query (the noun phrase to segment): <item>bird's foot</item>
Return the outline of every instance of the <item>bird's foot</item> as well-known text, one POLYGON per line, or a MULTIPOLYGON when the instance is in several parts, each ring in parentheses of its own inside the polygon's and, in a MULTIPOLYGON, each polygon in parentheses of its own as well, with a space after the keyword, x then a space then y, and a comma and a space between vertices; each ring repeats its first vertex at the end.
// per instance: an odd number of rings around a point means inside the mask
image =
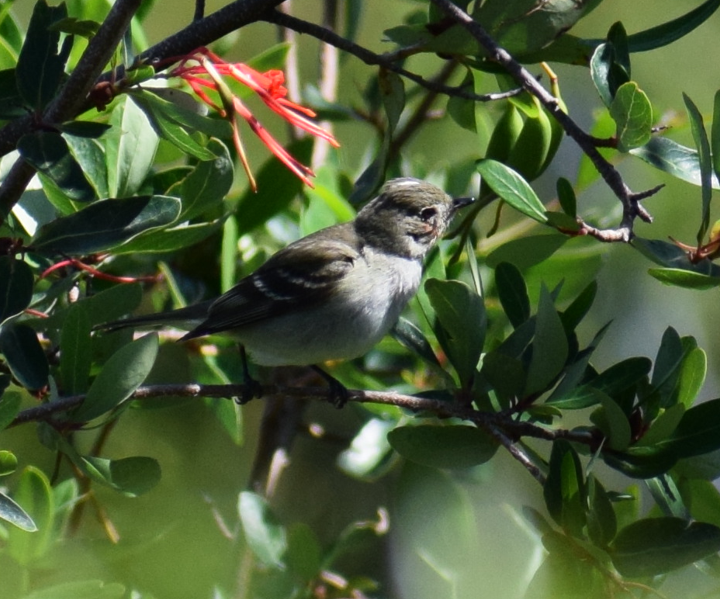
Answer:
POLYGON ((328 383, 330 392, 329 393, 328 401, 337 408, 339 409, 345 406, 349 398, 349 391, 343 384, 320 368, 316 366, 312 366, 312 369, 316 372, 328 383))

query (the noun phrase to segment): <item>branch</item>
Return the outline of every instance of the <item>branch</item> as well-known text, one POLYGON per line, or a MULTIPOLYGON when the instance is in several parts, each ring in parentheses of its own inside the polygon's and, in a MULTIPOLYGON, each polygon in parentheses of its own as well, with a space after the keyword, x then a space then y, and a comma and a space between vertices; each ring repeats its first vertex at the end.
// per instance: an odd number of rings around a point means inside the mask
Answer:
POLYGON ((551 94, 518 62, 492 39, 481 25, 466 12, 449 0, 430 0, 455 21, 464 27, 488 53, 491 60, 501 65, 521 87, 536 97, 591 160, 603 179, 623 205, 623 217, 620 227, 616 230, 616 240, 630 242, 634 220, 638 217, 647 222, 652 222, 652 217, 639 202, 643 199, 657 192, 659 188, 637 193, 632 192, 619 173, 599 152, 593 139, 566 113, 561 109, 556 98, 551 94))
POLYGON ((477 94, 462 87, 450 86, 428 80, 399 66, 395 61, 405 57, 406 53, 377 54, 347 39, 324 27, 278 11, 270 11, 262 16, 263 20, 291 29, 302 34, 308 34, 325 43, 336 47, 356 57, 366 64, 373 66, 380 66, 404 77, 431 91, 442 94, 482 102, 496 101, 517 95, 521 90, 484 94, 477 94))

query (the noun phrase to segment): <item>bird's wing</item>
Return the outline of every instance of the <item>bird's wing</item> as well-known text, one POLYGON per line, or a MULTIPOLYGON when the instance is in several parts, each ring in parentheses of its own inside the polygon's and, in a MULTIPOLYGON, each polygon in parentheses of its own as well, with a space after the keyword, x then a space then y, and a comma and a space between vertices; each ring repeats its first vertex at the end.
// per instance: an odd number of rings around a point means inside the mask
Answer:
POLYGON ((348 225, 340 225, 321 231, 297 241, 274 255, 262 266, 252 274, 244 278, 235 286, 217 299, 209 308, 206 320, 186 335, 184 339, 235 329, 254 322, 311 306, 323 301, 333 290, 338 282, 352 269, 355 262, 360 256, 359 244, 353 228, 348 225))

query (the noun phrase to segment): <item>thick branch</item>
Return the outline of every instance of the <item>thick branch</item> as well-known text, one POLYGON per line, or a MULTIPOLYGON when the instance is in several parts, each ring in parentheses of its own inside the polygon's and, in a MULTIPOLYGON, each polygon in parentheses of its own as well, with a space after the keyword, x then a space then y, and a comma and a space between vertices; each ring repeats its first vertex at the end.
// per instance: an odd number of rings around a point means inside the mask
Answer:
POLYGON ((501 65, 514 79, 522 87, 537 98, 590 159, 604 180, 623 205, 623 219, 618 231, 619 240, 627 242, 631 240, 633 221, 638 217, 647 222, 651 222, 652 218, 639 202, 643 199, 656 192, 657 188, 648 192, 634 193, 629 188, 618 171, 600 154, 592 138, 566 113, 561 109, 556 98, 551 94, 518 62, 492 39, 481 25, 468 14, 449 0, 431 0, 441 9, 470 33, 488 53, 491 59, 501 65))

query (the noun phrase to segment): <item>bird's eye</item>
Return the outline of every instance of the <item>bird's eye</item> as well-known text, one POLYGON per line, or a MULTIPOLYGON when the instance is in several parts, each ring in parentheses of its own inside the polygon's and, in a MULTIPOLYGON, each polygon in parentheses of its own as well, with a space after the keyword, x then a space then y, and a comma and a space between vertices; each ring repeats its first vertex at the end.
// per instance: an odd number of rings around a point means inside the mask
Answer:
POLYGON ((421 210, 420 215, 421 219, 426 222, 430 220, 437 215, 437 209, 434 207, 428 207, 421 210))

